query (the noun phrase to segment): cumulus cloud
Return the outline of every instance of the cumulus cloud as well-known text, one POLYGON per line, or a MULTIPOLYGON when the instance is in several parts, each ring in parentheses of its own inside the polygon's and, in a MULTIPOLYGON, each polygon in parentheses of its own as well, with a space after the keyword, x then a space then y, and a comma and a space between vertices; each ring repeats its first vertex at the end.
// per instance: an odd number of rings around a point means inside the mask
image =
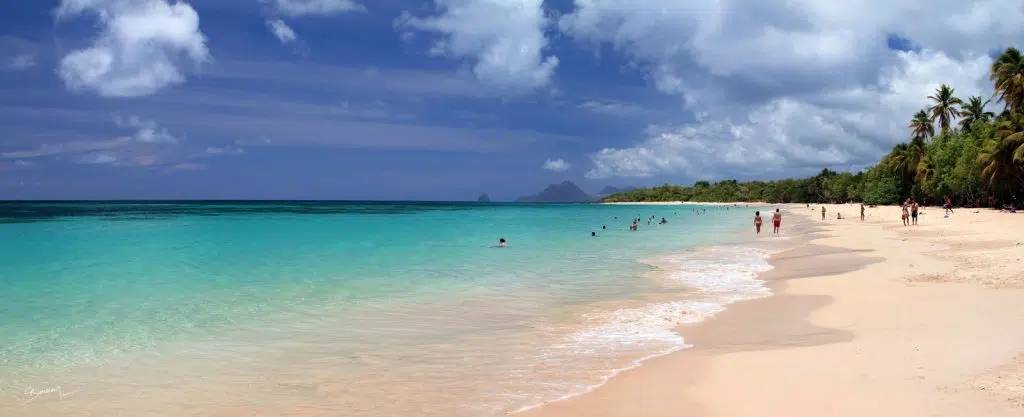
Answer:
POLYGON ((591 156, 595 166, 586 174, 591 178, 626 176, 638 177, 683 174, 695 177, 768 174, 788 175, 796 171, 869 164, 907 135, 906 122, 913 112, 927 105, 926 98, 941 82, 951 84, 960 96, 990 93, 987 79, 988 51, 1024 41, 1024 26, 1008 23, 1024 19, 1024 3, 1020 0, 982 0, 968 4, 946 0, 938 1, 925 10, 910 0, 872 0, 850 3, 804 0, 780 4, 748 0, 575 0, 576 9, 558 20, 559 29, 581 45, 611 46, 637 64, 660 92, 680 95, 696 121, 653 128, 631 147, 603 149, 591 156), (887 49, 887 37, 902 36, 921 48, 916 52, 898 52, 887 49))
POLYGON ((293 29, 280 19, 267 20, 267 27, 282 44, 287 44, 296 41, 297 37, 293 29))
POLYGON ((470 60, 474 63, 473 71, 479 80, 491 86, 510 91, 526 91, 548 85, 559 63, 557 56, 546 54, 549 42, 544 30, 549 23, 542 8, 543 0, 436 0, 441 14, 432 17, 422 18, 404 15, 397 21, 400 27, 440 34, 441 38, 432 49, 432 53, 470 60))
POLYGON ((570 164, 562 159, 547 159, 544 163, 542 167, 544 169, 556 172, 562 172, 566 171, 570 168, 570 164))
POLYGON ((171 3, 166 0, 63 0, 56 12, 58 19, 69 19, 87 13, 95 16, 100 21, 101 33, 91 46, 71 52, 61 59, 57 73, 71 91, 93 91, 102 96, 111 97, 134 97, 148 95, 168 86, 184 83, 188 67, 202 64, 210 59, 204 36, 199 27, 199 16, 189 4, 178 1, 171 3))
POLYGON ((807 172, 838 166, 860 167, 871 163, 895 144, 908 138, 907 121, 913 112, 928 105, 926 98, 942 83, 954 85, 961 96, 992 94, 986 74, 992 60, 986 55, 978 55, 959 61, 937 51, 925 50, 918 52, 896 52, 897 64, 882 71, 877 82, 870 86, 853 86, 825 94, 802 97, 780 96, 737 116, 712 117, 701 113, 694 122, 675 128, 652 128, 648 133, 649 137, 632 147, 604 149, 591 156, 595 167, 586 173, 588 178, 627 177, 647 177, 681 173, 694 178, 709 178, 733 175, 783 174, 799 170, 807 172))
POLYGON ((23 70, 35 67, 37 64, 35 56, 30 54, 21 54, 10 58, 10 59, 7 65, 7 69, 16 71, 23 70))
POLYGON ((279 13, 294 17, 313 15, 328 15, 346 12, 361 11, 365 11, 365 7, 352 0, 264 0, 271 2, 279 13))

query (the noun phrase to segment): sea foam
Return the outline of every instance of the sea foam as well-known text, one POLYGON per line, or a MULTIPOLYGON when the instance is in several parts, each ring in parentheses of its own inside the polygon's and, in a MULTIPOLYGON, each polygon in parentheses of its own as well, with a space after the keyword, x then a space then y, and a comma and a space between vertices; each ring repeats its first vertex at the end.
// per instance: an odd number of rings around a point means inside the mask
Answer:
POLYGON ((654 303, 643 306, 583 314, 582 321, 594 324, 569 335, 564 343, 551 347, 563 354, 571 353, 574 357, 595 359, 628 356, 635 357, 625 365, 608 370, 593 383, 584 387, 577 386, 573 391, 553 400, 521 408, 517 412, 529 410, 551 402, 556 402, 592 391, 619 373, 639 366, 645 361, 690 347, 683 336, 674 330, 680 325, 698 323, 723 311, 726 305, 739 301, 771 296, 771 291, 757 275, 773 268, 767 261, 770 251, 746 246, 712 246, 666 256, 650 262, 659 269, 657 276, 691 289, 679 296, 685 300, 654 303))

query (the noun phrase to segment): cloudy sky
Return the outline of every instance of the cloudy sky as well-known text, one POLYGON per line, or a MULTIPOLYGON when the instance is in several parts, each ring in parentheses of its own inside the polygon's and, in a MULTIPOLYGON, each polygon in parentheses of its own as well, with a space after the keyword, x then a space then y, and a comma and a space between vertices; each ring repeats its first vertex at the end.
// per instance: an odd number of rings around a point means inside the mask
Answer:
POLYGON ((915 0, 795 1, 723 0, 40 0, 5 2, 0 19, 0 198, 178 198, 473 199, 483 191, 500 200, 533 193, 549 183, 574 180, 590 193, 606 185, 688 184, 698 179, 770 179, 811 174, 824 168, 862 169, 908 136, 906 122, 940 83, 950 83, 961 96, 992 93, 986 76, 992 54, 1012 44, 1024 47, 1024 0, 939 0, 925 4, 915 0))

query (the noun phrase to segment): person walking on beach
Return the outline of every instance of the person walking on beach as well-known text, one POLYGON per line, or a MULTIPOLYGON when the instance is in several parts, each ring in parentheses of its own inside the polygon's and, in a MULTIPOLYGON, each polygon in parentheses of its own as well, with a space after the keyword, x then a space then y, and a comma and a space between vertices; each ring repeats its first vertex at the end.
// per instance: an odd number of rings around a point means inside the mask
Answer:
POLYGON ((778 235, 780 228, 782 216, 778 208, 773 215, 773 233, 778 235))
POLYGON ((826 210, 825 206, 822 206, 821 211, 821 217, 824 222, 826 215, 826 210))
POLYGON ((862 202, 860 205, 860 220, 863 221, 865 220, 865 208, 862 202))
POLYGON ((909 225, 909 209, 907 204, 905 203, 902 207, 902 221, 904 225, 905 226, 909 225))
POLYGON ((756 234, 759 234, 761 229, 762 223, 762 219, 758 210, 755 213, 754 223, 756 231, 756 234))
POLYGON ((911 200, 911 213, 912 225, 916 225, 918 221, 918 216, 919 206, 918 204, 915 200, 911 200))
POLYGON ((952 203, 951 199, 947 196, 946 195, 943 208, 945 209, 945 214, 953 214, 952 203))

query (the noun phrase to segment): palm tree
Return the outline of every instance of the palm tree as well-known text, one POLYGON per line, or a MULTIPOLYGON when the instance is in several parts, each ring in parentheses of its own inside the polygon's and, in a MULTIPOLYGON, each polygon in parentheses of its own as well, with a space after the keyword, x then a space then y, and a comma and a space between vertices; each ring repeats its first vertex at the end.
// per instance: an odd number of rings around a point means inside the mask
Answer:
POLYGON ((1009 117, 1001 120, 996 128, 995 135, 1000 141, 1004 142, 1004 146, 1012 149, 1012 161, 1017 164, 1024 164, 1024 114, 1020 113, 1014 113, 1009 117))
POLYGON ((979 96, 972 96, 962 107, 960 113, 959 111, 961 129, 965 131, 969 131, 972 124, 976 121, 987 121, 992 119, 996 115, 992 112, 985 111, 985 106, 992 100, 984 100, 979 96))
POLYGON ((916 136, 908 143, 901 143, 895 146, 891 152, 885 158, 885 163, 898 172, 906 179, 913 180, 918 178, 918 169, 925 157, 924 140, 924 136, 916 136))
POLYGON ((930 157, 928 155, 924 155, 920 160, 917 165, 915 169, 915 180, 922 183, 927 182, 935 173, 935 168, 931 161, 930 157))
POLYGON ((943 83, 932 96, 927 97, 935 103, 929 108, 932 118, 939 124, 941 131, 946 132, 949 128, 951 123, 959 114, 958 106, 963 104, 962 100, 956 97, 954 89, 943 83))
POLYGON ((926 138, 934 136, 935 132, 933 120, 926 110, 921 110, 915 114, 908 127, 913 131, 913 137, 919 137, 926 138))
POLYGON ((992 184, 1004 178, 1014 178, 1022 185, 1024 185, 1024 115, 1017 113, 1008 118, 1000 120, 994 136, 986 139, 983 144, 977 160, 982 167, 982 177, 992 184))
POLYGON ((1024 57, 1018 49, 1011 47, 1005 50, 992 64, 990 78, 994 83, 994 95, 998 97, 998 101, 1003 102, 1008 109, 1015 112, 1024 106, 1024 57))

